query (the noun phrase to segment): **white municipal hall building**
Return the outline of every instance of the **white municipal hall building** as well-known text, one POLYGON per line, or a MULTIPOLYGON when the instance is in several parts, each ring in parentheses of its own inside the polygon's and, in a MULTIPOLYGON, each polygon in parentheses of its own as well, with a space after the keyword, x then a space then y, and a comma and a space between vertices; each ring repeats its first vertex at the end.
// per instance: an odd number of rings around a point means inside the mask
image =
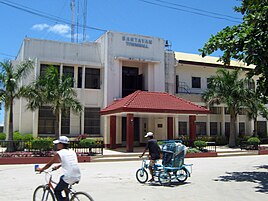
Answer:
MULTIPOLYGON (((77 93, 77 97, 83 106, 83 112, 78 115, 70 111, 69 115, 61 116, 60 131, 61 135, 75 137, 81 134, 87 134, 92 137, 103 136, 106 147, 126 146, 128 151, 132 151, 133 147, 145 142, 144 136, 147 131, 154 131, 156 139, 175 139, 183 135, 192 137, 205 135, 209 136, 218 135, 224 136, 230 133, 230 116, 224 105, 217 105, 208 109, 201 107, 206 105, 201 98, 202 92, 206 89, 209 78, 216 73, 217 69, 223 66, 216 57, 207 57, 203 58, 199 55, 176 52, 166 49, 164 39, 148 36, 108 31, 94 42, 88 42, 79 44, 28 38, 24 39, 15 62, 20 62, 30 58, 34 60, 35 70, 28 79, 22 81, 22 85, 28 84, 39 75, 50 65, 57 67, 60 73, 72 75, 74 80, 74 87, 77 93)), ((26 99, 15 100, 14 111, 14 131, 18 131, 23 134, 31 133, 35 136, 54 136, 54 130, 55 118, 49 106, 44 106, 33 112, 26 109, 26 99)), ((240 134, 252 134, 253 123, 242 110, 237 122, 237 129, 240 134)), ((258 133, 267 133, 267 120, 258 117, 258 133)), ((233 61, 228 69, 232 70, 235 67, 240 67, 247 71, 249 67, 233 61)))

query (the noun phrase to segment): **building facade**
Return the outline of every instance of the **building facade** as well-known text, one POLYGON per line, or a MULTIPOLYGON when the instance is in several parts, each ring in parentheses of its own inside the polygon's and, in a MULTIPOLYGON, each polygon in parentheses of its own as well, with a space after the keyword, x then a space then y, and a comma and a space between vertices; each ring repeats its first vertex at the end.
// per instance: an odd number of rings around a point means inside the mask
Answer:
MULTIPOLYGON (((100 116, 100 111, 114 102, 121 99, 138 90, 152 92, 165 92, 188 100, 201 106, 206 106, 201 99, 201 94, 207 87, 207 81, 222 64, 217 62, 217 58, 209 57, 202 58, 198 55, 175 52, 165 49, 165 39, 126 33, 112 32, 108 31, 94 42, 78 44, 45 40, 26 38, 23 42, 15 63, 20 62, 29 58, 33 59, 35 67, 28 79, 22 81, 22 85, 28 84, 45 71, 49 65, 56 66, 61 74, 68 74, 73 77, 78 99, 84 107, 83 112, 79 115, 72 113, 61 115, 60 134, 74 137, 84 133, 92 137, 97 136, 103 136, 105 144, 110 145, 110 123, 109 116, 100 116)), ((14 102, 14 129, 22 133, 31 133, 35 136, 54 136, 54 130, 55 118, 49 106, 45 106, 33 112, 26 109, 26 102, 23 98, 14 102)), ((196 135, 228 135, 230 118, 224 104, 210 109, 212 114, 196 115, 196 135)), ((134 119, 137 126, 135 132, 134 141, 136 145, 144 142, 143 136, 145 132, 150 131, 157 133, 159 139, 167 139, 167 117, 160 114, 147 114, 134 119)), ((174 138, 184 135, 189 135, 190 130, 189 119, 188 115, 176 115, 173 119, 174 138)), ((124 130, 126 117, 122 115, 117 117, 116 125, 117 129, 116 144, 125 145, 126 137, 124 130)), ((252 134, 253 123, 245 114, 241 113, 237 126, 240 134, 252 134)), ((259 117, 259 132, 267 133, 267 121, 259 117)), ((238 63, 233 63, 234 67, 245 67, 238 63)))

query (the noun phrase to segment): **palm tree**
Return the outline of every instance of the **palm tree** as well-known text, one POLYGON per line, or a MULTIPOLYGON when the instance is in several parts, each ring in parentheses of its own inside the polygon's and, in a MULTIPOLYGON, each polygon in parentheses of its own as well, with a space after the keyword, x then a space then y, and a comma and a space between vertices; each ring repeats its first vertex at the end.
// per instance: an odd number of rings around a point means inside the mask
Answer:
POLYGON ((59 132, 59 128, 60 114, 69 110, 72 109, 73 111, 78 113, 82 111, 82 106, 76 97, 76 92, 72 87, 73 83, 73 79, 71 77, 62 75, 61 78, 58 69, 53 66, 48 66, 50 67, 46 69, 45 74, 41 75, 33 82, 22 90, 22 94, 28 101, 27 108, 33 111, 39 108, 44 105, 48 105, 52 108, 53 114, 54 112, 56 118, 55 125, 55 136, 57 139, 60 135, 59 132))
MULTIPOLYGON (((251 88, 249 92, 250 93, 248 97, 249 97, 249 101, 246 102, 246 107, 248 118, 253 120, 254 122, 254 126, 253 135, 256 136, 257 128, 257 119, 258 115, 260 115, 265 118, 267 119, 268 117, 268 110, 264 103, 263 99, 262 99, 260 94, 255 90, 255 86, 254 88, 251 88)), ((251 78, 250 80, 249 78, 248 83, 254 83, 254 82, 251 78)))
POLYGON ((246 79, 241 79, 239 78, 241 70, 229 71, 223 68, 217 70, 216 75, 211 77, 208 89, 203 93, 202 98, 210 105, 223 103, 226 104, 230 112, 230 130, 229 143, 229 147, 233 147, 236 146, 236 139, 237 133, 236 126, 237 116, 241 107, 245 106, 245 102, 248 100, 248 96, 249 90, 246 86, 246 79))
MULTIPOLYGON (((12 63, 13 62, 9 61, 0 62, 1 69, 0 76, 0 104, 4 104, 5 110, 8 114, 8 127, 7 140, 12 141, 13 139, 13 104, 14 100, 20 97, 20 92, 19 94, 20 86, 20 81, 27 76, 30 71, 33 67, 33 62, 29 60, 26 61, 21 63, 15 66, 14 67, 12 63)), ((7 146, 7 151, 14 151, 15 147, 14 148, 13 143, 9 143, 8 148, 7 146)))

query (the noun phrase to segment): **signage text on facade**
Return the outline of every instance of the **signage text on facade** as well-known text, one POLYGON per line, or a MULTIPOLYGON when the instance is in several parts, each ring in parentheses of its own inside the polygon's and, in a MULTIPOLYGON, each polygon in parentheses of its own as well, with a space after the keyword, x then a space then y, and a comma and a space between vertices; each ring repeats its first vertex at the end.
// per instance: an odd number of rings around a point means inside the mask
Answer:
POLYGON ((127 46, 131 46, 145 48, 149 48, 149 45, 152 45, 153 41, 149 39, 147 39, 136 37, 122 36, 122 41, 125 41, 127 46))

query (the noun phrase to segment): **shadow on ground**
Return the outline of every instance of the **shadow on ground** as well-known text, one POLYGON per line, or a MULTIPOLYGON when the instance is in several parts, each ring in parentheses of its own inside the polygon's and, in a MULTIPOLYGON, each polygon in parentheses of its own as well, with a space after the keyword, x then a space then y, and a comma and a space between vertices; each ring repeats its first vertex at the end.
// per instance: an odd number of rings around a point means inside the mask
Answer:
POLYGON ((233 181, 236 182, 251 182, 257 184, 259 184, 254 188, 256 188, 256 192, 264 193, 268 194, 268 165, 263 165, 261 166, 253 166, 259 171, 245 172, 226 172, 227 175, 222 176, 218 176, 220 177, 214 180, 216 181, 229 182, 233 181), (264 171, 260 171, 260 169, 265 169, 264 171))

